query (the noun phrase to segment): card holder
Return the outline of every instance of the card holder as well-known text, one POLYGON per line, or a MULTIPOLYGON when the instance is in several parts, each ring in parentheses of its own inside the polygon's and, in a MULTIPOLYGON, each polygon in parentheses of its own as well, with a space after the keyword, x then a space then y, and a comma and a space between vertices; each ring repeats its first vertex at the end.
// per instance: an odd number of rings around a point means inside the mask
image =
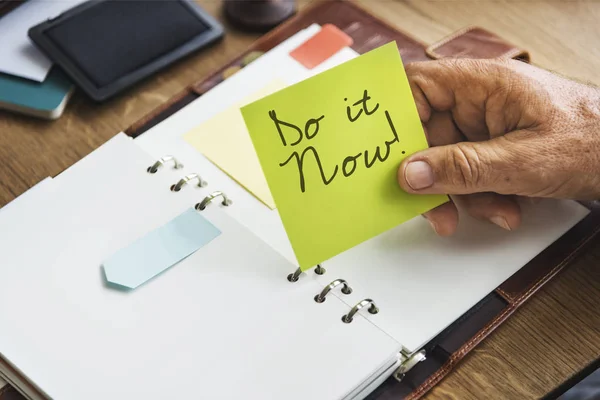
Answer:
POLYGON ((49 20, 40 23, 30 28, 28 33, 33 42, 67 74, 88 96, 97 101, 104 101, 190 54, 215 43, 223 37, 222 26, 198 5, 189 0, 180 0, 169 2, 116 2, 99 0, 80 4, 49 20))

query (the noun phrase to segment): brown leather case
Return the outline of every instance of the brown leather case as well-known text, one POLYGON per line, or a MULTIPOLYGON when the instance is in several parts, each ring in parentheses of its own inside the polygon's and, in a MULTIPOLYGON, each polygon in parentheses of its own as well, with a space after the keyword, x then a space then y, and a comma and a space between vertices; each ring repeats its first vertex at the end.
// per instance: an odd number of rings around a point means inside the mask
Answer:
POLYGON ((13 388, 7 385, 6 387, 0 388, 0 400, 24 400, 22 396, 13 388))
MULTIPOLYGON (((194 84, 126 130, 127 135, 137 137, 173 114, 273 47, 302 29, 314 23, 322 24, 329 23, 334 24, 353 38, 354 42, 352 48, 359 53, 364 53, 391 41, 396 41, 404 63, 449 57, 488 58, 513 58, 529 63, 529 53, 514 46, 494 34, 479 27, 468 27, 428 47, 372 15, 355 4, 339 0, 318 3, 303 11, 261 38, 247 50, 203 80, 194 84)), ((401 399, 412 400, 419 399, 446 376, 473 348, 488 336, 534 293, 569 264, 569 263, 600 229, 600 205, 593 203, 583 204, 593 212, 472 308, 425 346, 427 357, 408 372, 400 382, 391 376, 367 398, 373 400, 401 399)), ((19 400, 14 389, 10 388, 3 393, 0 388, 0 400, 19 400)))

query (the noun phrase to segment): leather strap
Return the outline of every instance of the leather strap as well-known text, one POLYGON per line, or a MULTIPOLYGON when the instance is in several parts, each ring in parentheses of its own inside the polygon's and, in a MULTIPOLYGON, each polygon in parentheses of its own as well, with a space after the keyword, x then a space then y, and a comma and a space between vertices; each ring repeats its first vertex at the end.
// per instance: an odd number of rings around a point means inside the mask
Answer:
POLYGON ((426 48, 426 53, 431 59, 452 58, 473 58, 477 59, 508 58, 517 59, 526 62, 530 61, 529 53, 513 45, 491 32, 479 27, 467 27, 452 34, 426 48))

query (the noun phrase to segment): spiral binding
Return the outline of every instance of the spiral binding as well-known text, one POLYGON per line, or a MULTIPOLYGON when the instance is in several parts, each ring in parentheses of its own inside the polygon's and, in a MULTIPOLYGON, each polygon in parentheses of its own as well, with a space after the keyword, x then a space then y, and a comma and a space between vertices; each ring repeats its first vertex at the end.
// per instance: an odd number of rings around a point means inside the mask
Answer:
MULTIPOLYGON (((287 276, 287 280, 290 282, 296 282, 300 279, 299 278, 303 271, 302 272, 301 268, 297 268, 295 271, 287 276)), ((316 265, 314 272, 318 275, 323 275, 326 271, 326 269, 319 264, 316 265)))
POLYGON ((338 286, 343 285, 341 292, 344 294, 348 295, 352 293, 352 288, 348 285, 346 281, 342 279, 336 279, 326 286, 324 288, 321 292, 314 297, 314 300, 318 303, 323 303, 326 299, 327 294, 332 290, 338 286))
POLYGON ((371 314, 376 314, 379 312, 379 308, 376 305, 373 300, 369 299, 364 299, 359 302, 351 309, 349 313, 342 316, 342 321, 345 323, 351 323, 356 313, 357 313, 363 308, 369 305, 368 312, 371 314))
POLYGON ((209 204, 217 198, 220 197, 222 198, 221 204, 224 206, 229 206, 233 203, 231 199, 225 195, 226 194, 220 191, 215 191, 209 195, 204 198, 201 202, 195 205, 195 209, 201 211, 205 209, 209 204))
MULTIPOLYGON (((323 288, 321 292, 314 297, 315 302, 322 303, 326 300, 326 296, 334 289, 339 286, 342 286, 341 292, 346 295, 352 294, 353 290, 345 279, 335 279, 323 288)), ((375 314, 379 313, 379 309, 372 299, 366 298, 357 303, 348 313, 342 316, 342 321, 345 323, 351 323, 353 320, 355 315, 364 307, 369 306, 367 310, 370 314, 375 314)), ((288 281, 293 282, 297 282, 302 272, 302 271, 299 267, 295 272, 287 276, 288 281)), ((319 263, 315 269, 315 273, 321 275, 325 273, 325 270, 319 263)))
POLYGON ((166 163, 173 162, 173 168, 175 169, 179 169, 183 168, 183 164, 180 163, 175 157, 170 155, 166 155, 157 160, 153 165, 147 168, 147 172, 152 174, 156 173, 159 169, 160 168, 166 164, 166 163))
POLYGON ((170 190, 176 192, 178 192, 186 185, 191 181, 196 180, 198 181, 196 186, 200 188, 207 186, 207 181, 203 180, 200 175, 196 173, 192 173, 192 174, 187 175, 182 178, 175 184, 171 185, 170 190))

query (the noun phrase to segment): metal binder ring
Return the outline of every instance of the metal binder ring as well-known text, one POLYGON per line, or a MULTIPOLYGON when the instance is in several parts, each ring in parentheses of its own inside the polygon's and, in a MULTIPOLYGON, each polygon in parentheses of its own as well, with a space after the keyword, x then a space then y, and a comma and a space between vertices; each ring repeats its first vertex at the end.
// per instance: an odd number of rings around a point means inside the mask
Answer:
POLYGON ((299 268, 297 268, 295 272, 291 274, 288 275, 287 278, 289 282, 297 282, 299 278, 300 275, 302 274, 302 270, 299 268))
POLYGON ((220 191, 216 191, 205 197, 202 201, 203 202, 198 203, 195 205, 195 209, 201 211, 205 209, 208 205, 210 203, 216 198, 221 196, 224 200, 220 203, 223 204, 221 205, 228 206, 232 204, 232 202, 224 193, 220 191))
POLYGON ((424 361, 426 358, 426 351, 423 349, 412 355, 408 356, 402 356, 401 364, 400 365, 393 374, 393 376, 398 382, 402 382, 407 372, 411 370, 414 366, 420 362, 424 361))
POLYGON ((326 300, 326 296, 331 290, 340 285, 343 285, 341 292, 347 295, 352 293, 352 288, 348 285, 346 281, 342 279, 336 279, 326 286, 324 288, 321 293, 315 296, 314 299, 317 303, 321 303, 326 300))
MULTIPOLYGON (((287 277, 288 281, 293 282, 294 282, 298 281, 300 274, 301 276, 302 271, 299 267, 294 273, 288 275, 287 277)), ((326 271, 321 265, 322 264, 318 264, 315 268, 315 273, 319 275, 323 275, 326 271)))
POLYGON ((345 323, 351 323, 356 313, 366 306, 370 305, 368 312, 372 314, 377 314, 379 311, 379 309, 371 299, 364 299, 355 305, 348 314, 342 316, 342 321, 345 323))
POLYGON ((317 265, 314 272, 319 275, 323 275, 326 271, 326 269, 325 268, 320 265, 322 264, 317 264, 317 265))
POLYGON ((198 182, 197 186, 200 187, 205 187, 207 184, 207 182, 201 178, 198 174, 194 173, 193 173, 183 177, 183 178, 178 181, 178 183, 171 186, 171 191, 178 192, 187 184, 192 180, 197 180, 198 182))
POLYGON ((158 160, 151 166, 147 168, 147 172, 154 174, 158 171, 158 169, 168 162, 173 162, 174 164, 174 169, 179 169, 183 167, 183 164, 179 163, 175 157, 168 155, 163 157, 162 157, 158 160))

